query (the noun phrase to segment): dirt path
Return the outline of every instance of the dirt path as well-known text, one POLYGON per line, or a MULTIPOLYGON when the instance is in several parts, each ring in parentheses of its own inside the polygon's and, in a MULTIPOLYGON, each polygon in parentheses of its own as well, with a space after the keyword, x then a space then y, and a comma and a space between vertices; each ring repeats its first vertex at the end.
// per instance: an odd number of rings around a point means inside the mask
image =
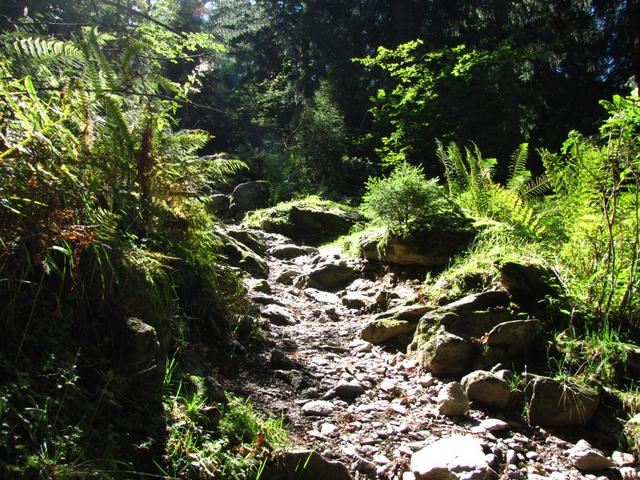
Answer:
MULTIPOLYGON (((267 254, 270 271, 268 281, 270 293, 251 293, 259 308, 276 311, 267 312, 268 347, 242 368, 240 382, 259 408, 277 415, 284 414, 296 445, 314 449, 328 458, 343 461, 355 479, 412 479, 407 472, 412 453, 439 438, 457 434, 472 435, 482 440, 487 461, 502 478, 533 479, 547 477, 559 479, 585 478, 569 464, 565 451, 573 444, 539 429, 532 429, 523 422, 498 415, 493 416, 473 408, 463 417, 446 417, 439 414, 435 398, 445 382, 420 370, 416 362, 399 351, 374 346, 360 339, 360 332, 369 316, 358 309, 345 307, 337 293, 301 288, 281 283, 287 272, 301 273, 311 265, 329 259, 338 260, 339 252, 333 248, 283 261, 267 254), (490 432, 483 420, 501 419, 502 430, 490 432), (287 324, 286 314, 290 314, 291 324, 287 324)), ((361 277, 351 288, 362 297, 373 296, 382 289, 394 289, 406 300, 417 293, 411 285, 391 285, 390 277, 374 281, 361 277)), ((287 242, 283 237, 270 235, 265 237, 270 248, 287 242)))

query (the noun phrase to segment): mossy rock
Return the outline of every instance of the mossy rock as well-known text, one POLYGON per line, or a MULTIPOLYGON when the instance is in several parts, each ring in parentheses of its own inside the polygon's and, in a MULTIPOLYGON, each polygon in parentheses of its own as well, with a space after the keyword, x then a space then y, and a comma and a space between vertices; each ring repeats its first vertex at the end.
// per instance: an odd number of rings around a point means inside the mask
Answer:
POLYGON ((286 235, 296 241, 315 245, 332 240, 349 232, 358 223, 365 219, 351 207, 333 202, 322 200, 316 197, 310 197, 306 199, 284 203, 271 208, 255 211, 248 215, 244 225, 255 228, 259 228, 268 232, 286 235))
POLYGON ((388 231, 371 235, 363 235, 360 240, 361 250, 365 258, 386 263, 405 265, 418 265, 428 267, 440 267, 449 263, 452 258, 467 248, 473 240, 477 232, 471 220, 459 215, 437 215, 430 218, 429 222, 425 224, 423 229, 408 232, 388 231))

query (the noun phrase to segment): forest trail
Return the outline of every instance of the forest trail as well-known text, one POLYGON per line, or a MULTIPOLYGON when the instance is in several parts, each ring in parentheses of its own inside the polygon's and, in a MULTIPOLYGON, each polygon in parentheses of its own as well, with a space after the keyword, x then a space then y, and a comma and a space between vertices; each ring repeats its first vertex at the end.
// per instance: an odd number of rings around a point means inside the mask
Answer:
MULTIPOLYGON (((267 347, 259 354, 251 354, 240 374, 243 394, 249 394, 259 408, 276 416, 283 415, 295 446, 313 449, 327 458, 345 463, 354 479, 413 479, 409 466, 412 454, 439 439, 457 435, 471 435, 480 442, 488 465, 502 478, 531 479, 547 477, 561 479, 585 478, 570 462, 566 452, 577 439, 562 439, 538 428, 531 428, 521 421, 498 414, 492 415, 471 407, 467 415, 450 418, 439 413, 437 395, 450 381, 436 378, 420 369, 418 363, 397 349, 373 345, 361 339, 360 333, 370 316, 364 309, 348 308, 340 298, 355 292, 358 298, 371 298, 369 311, 375 309, 375 296, 383 290, 400 301, 415 301, 418 295, 417 284, 410 282, 395 282, 392 272, 383 276, 360 263, 354 266, 361 274, 342 291, 332 292, 286 284, 295 276, 325 262, 353 264, 354 260, 343 258, 336 247, 325 247, 287 260, 265 255, 269 266, 268 289, 264 282, 250 281, 250 297, 261 310, 267 337, 267 347), (255 288, 270 292, 260 294, 255 288)), ((267 242, 269 253, 292 242, 282 236, 261 232, 260 236, 267 242)))

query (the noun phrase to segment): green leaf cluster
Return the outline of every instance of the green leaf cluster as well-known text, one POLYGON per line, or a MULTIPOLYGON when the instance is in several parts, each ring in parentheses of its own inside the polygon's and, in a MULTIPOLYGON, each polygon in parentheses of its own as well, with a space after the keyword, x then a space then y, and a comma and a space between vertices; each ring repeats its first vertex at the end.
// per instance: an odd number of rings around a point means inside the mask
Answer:
POLYGON ((371 178, 367 181, 366 190, 361 207, 363 212, 374 220, 392 228, 407 232, 413 229, 419 229, 426 226, 429 218, 450 209, 452 204, 446 199, 444 189, 438 185, 437 179, 427 179, 421 167, 403 163, 396 166, 390 175, 386 177, 371 178))

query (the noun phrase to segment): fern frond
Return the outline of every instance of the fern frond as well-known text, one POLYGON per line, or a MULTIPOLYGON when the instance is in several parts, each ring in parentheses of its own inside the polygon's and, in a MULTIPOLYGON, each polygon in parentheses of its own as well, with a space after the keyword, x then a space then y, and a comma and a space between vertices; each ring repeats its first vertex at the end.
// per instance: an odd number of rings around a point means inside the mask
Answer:
POLYGON ((524 192, 524 196, 527 198, 531 198, 535 197, 540 196, 551 191, 552 187, 550 179, 549 179, 546 174, 539 177, 533 179, 529 182, 525 191, 524 192))
POLYGON ((55 59, 69 60, 82 58, 82 52, 72 43, 48 38, 32 37, 28 37, 13 42, 11 45, 13 51, 21 58, 26 57, 40 61, 45 61, 55 59))

